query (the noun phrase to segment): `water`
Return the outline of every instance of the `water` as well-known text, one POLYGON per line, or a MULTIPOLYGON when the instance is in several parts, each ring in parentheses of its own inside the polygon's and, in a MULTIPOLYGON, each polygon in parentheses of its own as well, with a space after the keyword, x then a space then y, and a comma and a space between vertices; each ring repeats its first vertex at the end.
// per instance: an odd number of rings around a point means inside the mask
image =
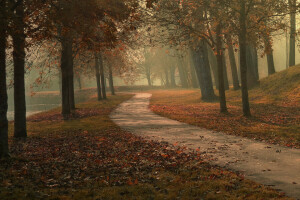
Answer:
MULTIPOLYGON (((27 105, 27 110, 26 115, 27 117, 41 112, 47 111, 60 106, 59 104, 35 104, 33 105, 27 105)), ((13 109, 9 109, 9 110, 7 114, 8 119, 9 121, 14 120, 14 111, 11 110, 13 109)))

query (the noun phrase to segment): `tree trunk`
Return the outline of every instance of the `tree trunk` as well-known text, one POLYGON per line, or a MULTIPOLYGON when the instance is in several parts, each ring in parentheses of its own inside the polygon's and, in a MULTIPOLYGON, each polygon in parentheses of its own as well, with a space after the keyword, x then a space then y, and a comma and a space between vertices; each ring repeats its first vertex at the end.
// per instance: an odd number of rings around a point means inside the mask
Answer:
POLYGON ((166 67, 164 68, 166 83, 166 87, 170 87, 169 75, 168 68, 166 67))
MULTIPOLYGON (((224 86, 225 90, 229 90, 229 84, 227 71, 227 67, 225 55, 224 51, 222 51, 222 56, 223 56, 222 60, 223 64, 222 70, 223 68, 223 74, 224 86)), ((224 48, 223 45, 222 43, 222 48, 224 48)), ((218 69, 219 71, 219 66, 218 69)), ((219 74, 218 75, 219 77, 219 74)))
POLYGON ((151 70, 149 65, 147 63, 145 67, 147 82, 148 80, 148 86, 152 86, 151 79, 151 70))
POLYGON ((226 99, 225 90, 225 79, 224 81, 225 75, 223 74, 225 71, 225 74, 227 70, 224 71, 225 66, 224 63, 225 63, 223 59, 224 59, 222 43, 221 29, 221 25, 219 23, 216 29, 216 33, 217 37, 216 36, 217 50, 217 54, 218 70, 219 88, 219 94, 220 108, 220 112, 222 113, 226 113, 227 111, 226 99))
POLYGON ((175 74, 176 67, 173 65, 171 66, 170 67, 170 73, 171 87, 174 88, 176 87, 175 74))
POLYGON ((218 88, 219 86, 218 71, 218 66, 216 57, 213 50, 207 45, 209 60, 210 66, 213 73, 215 86, 216 86, 216 89, 220 89, 218 88))
POLYGON ((59 79, 59 87, 60 97, 62 97, 62 73, 60 68, 59 71, 59 75, 58 73, 59 79))
POLYGON ((290 33, 290 47, 289 62, 289 66, 295 66, 295 45, 296 27, 296 0, 289 0, 290 10, 291 14, 290 15, 290 24, 291 28, 290 33))
POLYGON ((181 82, 182 87, 184 88, 188 88, 188 84, 185 74, 183 67, 184 67, 183 64, 184 66, 183 58, 180 56, 179 58, 178 69, 181 82))
POLYGON ((112 68, 110 63, 108 64, 109 70, 109 86, 111 91, 111 95, 115 95, 114 85, 113 78, 112 68))
POLYGON ((103 58, 100 52, 99 54, 99 58, 100 74, 101 79, 102 91, 103 99, 107 99, 106 93, 106 89, 104 69, 103 62, 103 58))
POLYGON ((78 73, 77 78, 78 86, 80 90, 82 90, 82 86, 81 79, 80 75, 78 73))
POLYGON ((74 86, 74 72, 73 55, 73 50, 72 46, 73 46, 71 39, 70 42, 68 44, 68 73, 69 79, 68 77, 69 83, 69 93, 70 97, 69 98, 70 104, 70 108, 71 110, 75 110, 75 103, 74 86))
MULTIPOLYGON (((7 41, 6 32, 7 25, 6 20, 6 16, 4 12, 5 11, 1 11, 0 16, 0 158, 6 157, 9 156, 8 139, 8 122, 7 118, 8 102, 7 88, 6 81, 6 39, 7 41)), ((6 5, 6 1, 2 1, 1 3, 0 1, 0 7, 5 9, 6 5)))
POLYGON ((21 0, 17 8, 16 7, 15 17, 14 21, 15 21, 15 30, 12 36, 13 40, 13 49, 14 71, 14 113, 15 111, 14 118, 14 137, 19 138, 27 138, 26 121, 26 111, 25 88, 25 34, 24 29, 25 25, 23 19, 24 21, 24 2, 21 0))
POLYGON ((241 4, 240 21, 239 39, 240 51, 240 61, 241 81, 242 98, 243 108, 243 114, 248 117, 251 116, 249 101, 248 94, 247 75, 247 49, 247 40, 246 36, 247 34, 246 19, 246 15, 245 0, 241 0, 241 4))
MULTIPOLYGON (((190 65, 190 72, 191 76, 192 86, 194 88, 199 88, 198 82, 196 81, 198 81, 197 78, 195 68, 193 63, 190 63, 189 67, 190 65)), ((189 57, 190 59, 190 56, 189 57)))
POLYGON ((184 60, 186 59, 182 57, 182 61, 183 65, 182 64, 183 68, 182 66, 184 77, 185 81, 186 79, 187 84, 187 88, 190 88, 191 86, 191 82, 189 78, 188 69, 187 70, 188 63, 184 60))
MULTIPOLYGON (((265 48, 267 59, 268 71, 268 75, 271 75, 275 73, 276 72, 275 69, 273 54, 273 50, 271 40, 271 36, 267 34, 264 34, 264 38, 265 48)), ((264 22, 267 23, 267 22, 268 21, 264 22)))
POLYGON ((267 53, 267 57, 268 69, 268 75, 271 75, 275 73, 276 72, 275 69, 273 54, 273 51, 269 52, 271 53, 267 53))
POLYGON ((246 49, 246 53, 247 71, 247 76, 248 86, 251 87, 256 86, 258 83, 258 71, 257 60, 257 56, 256 52, 255 47, 253 47, 249 45, 247 45, 246 49))
POLYGON ((68 53, 69 55, 70 42, 66 37, 62 37, 61 40, 62 45, 61 60, 61 65, 62 85, 62 114, 64 118, 64 119, 68 119, 70 114, 71 114, 70 99, 70 93, 69 66, 70 59, 67 57, 69 57, 68 53))
POLYGON ((101 85, 100 78, 99 62, 98 56, 96 52, 95 55, 95 69, 96 77, 97 89, 97 93, 98 101, 101 101, 102 99, 101 85))
POLYGON ((232 41, 229 35, 227 38, 227 39, 229 47, 228 46, 228 51, 230 63, 232 75, 233 85, 233 89, 236 90, 240 89, 239 81, 238 76, 237 67, 235 58, 234 51, 232 44, 232 41))
POLYGON ((212 81, 211 73, 209 65, 208 54, 207 47, 206 43, 202 40, 199 45, 198 49, 194 50, 192 55, 194 63, 195 69, 198 79, 202 97, 202 100, 207 101, 212 101, 216 99, 214 92, 212 81))

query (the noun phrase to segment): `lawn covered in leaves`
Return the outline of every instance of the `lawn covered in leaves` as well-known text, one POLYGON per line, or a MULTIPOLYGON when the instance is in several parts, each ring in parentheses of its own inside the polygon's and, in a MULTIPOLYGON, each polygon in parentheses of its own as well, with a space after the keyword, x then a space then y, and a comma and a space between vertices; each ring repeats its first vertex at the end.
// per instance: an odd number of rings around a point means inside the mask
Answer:
MULTIPOLYGON (((228 110, 229 114, 221 114, 219 111, 219 102, 202 102, 201 97, 200 90, 182 90, 152 91, 151 108, 154 112, 163 116, 205 128, 230 134, 252 138, 274 144, 278 144, 290 147, 300 148, 300 67, 296 66, 263 79, 260 82, 260 86, 250 90, 249 94, 252 117, 247 118, 242 115, 241 90, 233 91, 231 90, 226 92, 228 110)), ((214 94, 218 94, 217 90, 214 94)))
MULTIPOLYGON (((10 147, 12 158, 8 160, 1 160, 0 169, 0 199, 110 199, 288 199, 280 193, 246 179, 241 175, 213 166, 203 162, 198 152, 187 153, 179 147, 153 141, 148 141, 120 129, 109 119, 110 112, 120 103, 131 97, 130 95, 120 95, 111 97, 107 101, 98 102, 94 100, 79 105, 72 119, 68 121, 63 121, 59 114, 60 110, 56 109, 33 116, 28 119, 28 130, 29 136, 26 141, 14 141, 10 135, 10 147)), ((10 127, 11 132, 14 127, 10 127)))

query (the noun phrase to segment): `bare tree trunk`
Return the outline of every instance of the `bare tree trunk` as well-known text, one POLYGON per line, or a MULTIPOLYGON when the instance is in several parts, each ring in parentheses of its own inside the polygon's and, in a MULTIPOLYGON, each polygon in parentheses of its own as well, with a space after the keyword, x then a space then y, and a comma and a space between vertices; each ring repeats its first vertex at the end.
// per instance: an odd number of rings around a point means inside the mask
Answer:
POLYGON ((71 114, 70 99, 70 93, 69 66, 69 58, 68 58, 70 42, 66 37, 62 37, 61 40, 62 45, 61 60, 61 65, 62 85, 62 114, 64 118, 64 119, 68 119, 70 114, 71 114))
POLYGON ((59 80, 59 87, 60 97, 62 97, 62 73, 60 68, 59 71, 59 75, 58 73, 59 78, 58 76, 59 80))
POLYGON ((103 62, 103 58, 100 52, 99 54, 99 58, 100 74, 101 79, 102 91, 103 99, 107 99, 106 92, 105 78, 104 69, 103 62))
MULTIPOLYGON (((267 59, 268 71, 268 75, 271 75, 275 73, 276 72, 275 69, 273 54, 273 49, 271 41, 271 36, 267 34, 264 34, 264 40, 266 53, 267 59)), ((264 22, 267 24, 267 21, 264 22)))
POLYGON ((247 75, 248 87, 252 87, 257 85, 258 83, 258 72, 257 59, 257 55, 255 49, 256 48, 249 45, 247 45, 246 49, 246 53, 247 71, 247 75))
MULTIPOLYGON (((224 76, 223 78, 224 82, 224 86, 225 90, 229 90, 229 84, 227 71, 227 67, 225 53, 226 52, 222 51, 223 58, 222 59, 223 65, 222 69, 223 67, 223 76, 224 76)), ((223 42, 222 44, 222 48, 225 49, 223 42)))
POLYGON ((96 77, 97 89, 97 93, 98 101, 101 101, 102 99, 102 93, 101 89, 100 74, 99 65, 99 61, 97 53, 95 53, 95 69, 96 77))
POLYGON ((289 61, 289 65, 290 67, 295 65, 295 45, 296 27, 296 0, 289 0, 290 10, 291 14, 290 15, 290 24, 291 28, 290 33, 290 48, 289 61))
MULTIPOLYGON (((8 102, 7 88, 6 81, 6 43, 7 37, 6 32, 7 24, 6 19, 6 15, 3 10, 0 13, 0 158, 6 157, 9 156, 8 139, 8 122, 7 118, 8 102)), ((0 7, 5 9, 6 5, 6 1, 2 1, 1 3, 0 1, 0 7)))
POLYGON ((206 43, 202 40, 201 39, 200 44, 198 49, 193 51, 193 55, 192 55, 194 63, 195 69, 198 79, 201 92, 202 98, 205 101, 212 101, 216 99, 214 92, 211 74, 209 62, 208 57, 208 51, 206 43))
POLYGON ((80 90, 82 90, 81 76, 79 74, 77 75, 77 79, 78 85, 80 90))
POLYGON ((228 46, 229 44, 228 51, 229 57, 231 68, 233 84, 234 91, 235 90, 241 89, 240 88, 238 76, 237 68, 234 52, 232 44, 232 41, 230 37, 231 36, 227 36, 228 46))
POLYGON ((268 75, 271 75, 275 73, 276 72, 275 69, 273 54, 273 50, 272 52, 268 53, 267 54, 268 71, 268 75))
POLYGON ((213 50, 207 45, 209 60, 210 66, 213 73, 214 79, 214 83, 216 87, 216 89, 220 89, 218 88, 219 86, 218 71, 218 67, 216 66, 218 66, 216 57, 213 50))
POLYGON ((246 19, 246 15, 245 0, 241 0, 241 4, 240 21, 239 19, 240 27, 239 37, 240 53, 240 62, 241 80, 242 96, 243 110, 243 114, 248 117, 251 116, 249 101, 248 92, 247 73, 247 60, 246 56, 247 52, 247 40, 246 36, 247 34, 246 19))
MULTIPOLYGON (((192 85, 192 87, 195 88, 199 88, 198 82, 197 78, 194 64, 190 62, 190 66, 189 64, 190 70, 192 85)), ((190 60, 190 55, 189 58, 190 60)))
POLYGON ((169 74, 168 69, 166 66, 164 69, 166 81, 166 87, 170 87, 169 74))
POLYGON ((108 64, 109 70, 109 85, 111 92, 112 95, 115 95, 115 91, 114 87, 113 76, 111 64, 110 63, 108 64))
POLYGON ((171 66, 170 67, 170 75, 171 83, 171 87, 174 88, 176 87, 175 74, 176 67, 173 65, 171 66))
POLYGON ((152 86, 151 77, 151 72, 150 65, 146 63, 145 66, 146 64, 145 68, 146 76, 148 82, 148 86, 152 86))
POLYGON ((68 41, 68 72, 69 79, 68 77, 69 83, 69 93, 70 97, 69 98, 70 104, 70 108, 71 110, 75 110, 75 103, 74 86, 74 72, 73 55, 73 47, 72 49, 73 43, 71 39, 69 43, 68 41))
POLYGON ((179 58, 178 69, 181 82, 182 87, 184 88, 188 88, 188 84, 184 71, 183 67, 184 67, 183 57, 180 56, 179 58))
POLYGON ((14 137, 19 138, 27 138, 26 121, 26 111, 25 88, 25 39, 24 8, 24 4, 23 0, 21 0, 19 4, 16 9, 14 23, 16 29, 12 35, 13 41, 13 49, 14 71, 14 110, 15 114, 14 125, 14 137))
MULTIPOLYGON (((225 75, 223 74, 224 72, 224 67, 225 69, 224 63, 225 63, 223 59, 224 59, 224 57, 223 53, 224 53, 222 45, 221 26, 219 23, 216 30, 216 35, 217 35, 216 39, 217 47, 217 53, 218 69, 219 87, 219 94, 220 108, 220 112, 222 113, 226 113, 227 111, 226 99, 225 90, 225 85, 224 81, 225 75)), ((225 72, 226 74, 226 69, 225 72)))

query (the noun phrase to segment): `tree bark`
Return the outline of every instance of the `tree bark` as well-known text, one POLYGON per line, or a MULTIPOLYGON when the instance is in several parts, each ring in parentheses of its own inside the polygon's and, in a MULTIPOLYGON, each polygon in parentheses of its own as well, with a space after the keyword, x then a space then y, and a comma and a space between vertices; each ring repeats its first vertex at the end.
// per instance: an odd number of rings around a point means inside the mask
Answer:
POLYGON ((188 84, 185 74, 183 67, 184 67, 183 64, 184 66, 183 58, 180 56, 179 58, 178 69, 181 82, 182 87, 184 88, 188 88, 188 84))
POLYGON ((109 70, 109 86, 111 91, 111 95, 115 95, 115 92, 113 78, 112 67, 110 63, 108 64, 109 70))
POLYGON ((247 54, 246 56, 247 50, 247 36, 246 38, 247 33, 246 20, 246 15, 245 0, 241 0, 241 9, 239 22, 240 24, 239 36, 240 52, 240 61, 241 81, 242 98, 243 108, 243 114, 248 117, 251 116, 249 101, 248 92, 247 73, 247 54))
POLYGON ((15 111, 14 118, 14 138, 27 138, 26 121, 26 110, 25 87, 25 38, 24 7, 24 2, 25 1, 21 0, 19 4, 16 9, 15 14, 14 22, 15 30, 12 35, 13 41, 13 50, 14 72, 14 113, 15 111))
POLYGON ((232 75, 233 85, 233 89, 236 90, 240 89, 240 85, 239 83, 237 67, 235 58, 234 51, 232 44, 232 40, 231 40, 230 36, 227 36, 228 45, 229 45, 228 51, 230 63, 232 75))
POLYGON ((211 69, 213 73, 214 79, 214 83, 216 87, 216 89, 220 89, 218 88, 219 86, 218 71, 218 67, 216 66, 218 66, 216 57, 213 50, 212 49, 212 48, 207 45, 209 60, 211 69))
MULTIPOLYGON (((195 88, 199 88, 198 82, 197 78, 194 64, 190 62, 190 66, 189 64, 190 70, 192 85, 192 87, 195 88)), ((189 58, 190 60, 190 55, 189 58)))
POLYGON ((171 87, 174 88, 176 87, 175 74, 176 67, 173 65, 171 66, 170 67, 170 73, 171 87))
MULTIPOLYGON (((264 38, 265 48, 267 59, 268 71, 268 75, 271 75, 275 73, 276 72, 275 69, 273 53, 272 43, 271 42, 271 36, 267 34, 264 34, 264 38)), ((267 24, 267 21, 264 22, 267 24)))
POLYGON ((102 99, 101 83, 100 80, 101 80, 100 77, 99 62, 99 61, 97 53, 95 53, 95 69, 96 77, 97 89, 97 93, 98 101, 101 101, 102 99))
POLYGON ((1 9, 0 18, 0 158, 6 157, 9 156, 8 137, 8 122, 7 118, 8 102, 7 88, 6 81, 6 42, 7 38, 6 31, 7 26, 6 15, 4 12, 6 5, 6 1, 2 1, 1 3, 0 1, 0 7, 4 9, 3 12, 1 9))
MULTIPOLYGON (((223 58, 222 59, 223 65, 222 69, 223 67, 223 76, 224 76, 223 78, 224 82, 224 86, 225 90, 229 90, 229 84, 227 71, 227 67, 225 53, 226 52, 222 51, 223 58)), ((222 48, 225 49, 223 42, 222 43, 222 48)), ((219 74, 218 75, 219 77, 219 74)))
POLYGON ((170 87, 169 74, 168 68, 165 66, 164 70, 166 82, 166 87, 170 87))
POLYGON ((296 27, 296 0, 289 0, 290 10, 291 14, 290 15, 290 27, 291 25, 290 34, 290 47, 289 62, 289 66, 295 66, 295 45, 296 27))
POLYGON ((255 49, 256 48, 249 45, 247 45, 246 49, 246 53, 247 71, 247 75, 248 87, 252 87, 257 85, 258 83, 258 74, 257 57, 257 53, 255 49))
POLYGON ((206 44, 202 39, 198 48, 197 50, 192 51, 193 55, 192 55, 194 63, 195 69, 198 79, 202 97, 202 100, 207 101, 212 101, 216 99, 214 92, 211 74, 209 62, 208 57, 207 45, 206 44))
POLYGON ((70 104, 70 108, 71 110, 75 110, 75 103, 74 86, 74 71, 73 54, 73 45, 72 41, 70 41, 68 47, 68 65, 69 87, 69 93, 70 97, 69 98, 70 104))
POLYGON ((70 79, 69 72, 69 65, 70 59, 67 57, 69 57, 68 53, 69 55, 70 42, 65 36, 61 37, 62 50, 61 55, 61 65, 62 85, 62 114, 64 118, 64 119, 68 119, 71 113, 70 100, 70 82, 69 77, 70 79))
POLYGON ((150 65, 146 63, 145 66, 146 64, 145 68, 146 76, 148 82, 148 86, 152 86, 151 77, 151 72, 150 65))
POLYGON ((82 90, 82 86, 81 79, 80 75, 78 73, 77 78, 78 86, 80 90, 82 90))
POLYGON ((276 72, 275 69, 273 54, 273 50, 272 52, 268 53, 267 54, 268 71, 268 75, 271 75, 275 73, 276 72))
POLYGON ((227 70, 224 71, 225 66, 224 63, 225 63, 223 59, 224 59, 222 43, 221 29, 221 25, 219 24, 218 24, 216 29, 216 33, 217 37, 216 38, 217 54, 218 70, 219 88, 219 93, 220 111, 222 113, 226 113, 227 111, 226 99, 225 90, 225 79, 224 81, 225 75, 223 74, 225 71, 225 74, 227 70))
POLYGON ((107 99, 106 92, 105 76, 103 61, 103 58, 100 52, 99 54, 99 59, 100 73, 101 81, 102 89, 102 93, 103 99, 107 99))

